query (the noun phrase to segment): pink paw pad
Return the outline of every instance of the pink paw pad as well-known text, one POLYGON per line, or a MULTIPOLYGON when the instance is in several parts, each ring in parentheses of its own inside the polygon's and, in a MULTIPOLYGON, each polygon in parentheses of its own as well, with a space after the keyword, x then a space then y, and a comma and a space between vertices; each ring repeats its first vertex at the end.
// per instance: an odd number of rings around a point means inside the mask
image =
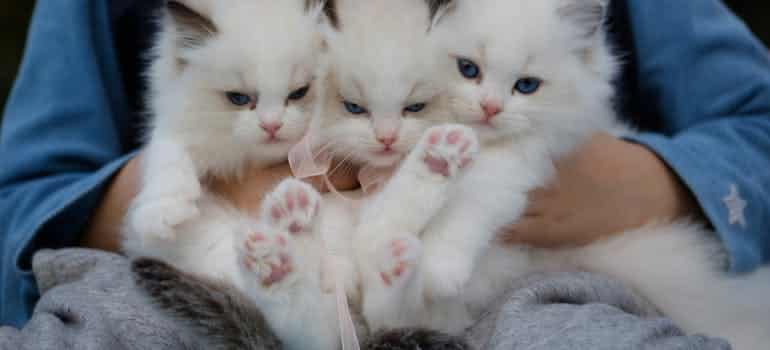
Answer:
POLYGON ((259 244, 263 242, 265 242, 266 238, 265 237, 262 233, 256 232, 252 232, 254 233, 249 234, 245 240, 244 241, 244 246, 247 252, 255 252, 257 248, 257 244, 259 244))
POLYGON ((447 177, 453 176, 457 171, 466 167, 471 161, 478 150, 478 142, 476 137, 472 130, 466 127, 448 125, 450 126, 443 126, 435 127, 428 131, 425 154, 422 160, 425 164, 430 172, 447 177))
POLYGON ((269 265, 270 269, 268 274, 262 278, 262 286, 269 287, 276 283, 283 281, 287 276, 287 275, 293 271, 293 266, 292 266, 290 258, 286 253, 279 254, 279 263, 270 263, 269 265))
POLYGON ((248 234, 243 241, 240 261, 246 269, 254 274, 263 287, 270 287, 284 280, 293 270, 293 265, 292 260, 287 250, 288 242, 287 238, 282 235, 278 235, 272 239, 268 239, 264 234, 257 232, 248 234))
POLYGON ((297 180, 290 179, 281 183, 266 200, 264 204, 267 209, 266 217, 268 222, 293 235, 298 235, 310 231, 319 208, 320 197, 318 193, 309 185, 297 180))
POLYGON ((416 238, 406 238, 396 239, 390 242, 386 249, 384 258, 382 262, 382 269, 380 272, 380 277, 386 287, 392 286, 401 280, 406 279, 416 265, 420 254, 421 246, 420 242, 416 238))

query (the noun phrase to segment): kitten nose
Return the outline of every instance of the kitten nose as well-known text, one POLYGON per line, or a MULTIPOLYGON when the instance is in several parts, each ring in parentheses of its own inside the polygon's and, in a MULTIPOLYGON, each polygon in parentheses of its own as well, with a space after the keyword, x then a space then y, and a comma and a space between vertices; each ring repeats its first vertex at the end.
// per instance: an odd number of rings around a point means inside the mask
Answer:
POLYGON ((261 123, 260 126, 263 130, 272 136, 276 136, 274 135, 283 127, 283 123, 281 122, 273 122, 269 123, 261 123))
POLYGON ((383 137, 378 137, 378 141, 384 145, 389 148, 390 147, 397 141, 397 137, 394 135, 391 135, 383 137))
POLYGON ((494 102, 484 101, 486 102, 482 102, 481 106, 485 113, 486 120, 490 120, 501 112, 501 108, 500 105, 494 102))

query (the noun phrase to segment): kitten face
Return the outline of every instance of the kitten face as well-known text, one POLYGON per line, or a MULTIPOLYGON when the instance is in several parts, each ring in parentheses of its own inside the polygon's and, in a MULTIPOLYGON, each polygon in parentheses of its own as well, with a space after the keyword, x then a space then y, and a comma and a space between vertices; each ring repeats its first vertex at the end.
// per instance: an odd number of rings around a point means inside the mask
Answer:
POLYGON ((187 103, 184 123, 193 128, 199 128, 206 132, 214 132, 219 139, 228 139, 244 147, 257 146, 266 153, 276 152, 285 154, 289 147, 301 138, 306 130, 316 96, 316 72, 322 48, 317 13, 309 12, 302 0, 282 1, 239 0, 224 2, 210 2, 207 7, 198 3, 199 10, 192 9, 171 11, 179 38, 177 55, 180 68, 179 87, 180 91, 179 103, 187 103))
POLYGON ((450 58, 455 62, 450 87, 450 108, 461 122, 473 127, 483 141, 488 142, 531 134, 548 134, 555 131, 578 130, 583 122, 591 124, 591 120, 583 121, 574 118, 595 112, 604 116, 611 90, 609 84, 614 68, 599 31, 603 17, 602 0, 545 0, 539 1, 517 0, 481 0, 477 1, 460 1, 457 8, 443 20, 438 30, 450 58))
POLYGON ((429 22, 428 6, 421 2, 401 0, 395 1, 378 0, 366 1, 347 0, 338 2, 339 29, 329 33, 330 70, 328 77, 328 94, 322 121, 322 141, 330 152, 338 157, 376 166, 390 166, 400 160, 414 145, 425 130, 431 126, 448 120, 445 101, 445 84, 439 68, 443 63, 438 62, 440 57, 428 32, 429 22))

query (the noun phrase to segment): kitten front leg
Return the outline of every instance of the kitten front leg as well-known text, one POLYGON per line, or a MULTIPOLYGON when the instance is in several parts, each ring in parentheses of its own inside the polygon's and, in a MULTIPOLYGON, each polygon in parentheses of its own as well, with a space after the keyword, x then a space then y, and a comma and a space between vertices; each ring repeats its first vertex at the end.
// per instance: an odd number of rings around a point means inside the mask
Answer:
POLYGON ((463 291, 475 270, 477 262, 482 259, 496 239, 500 229, 517 220, 524 212, 527 202, 527 193, 538 186, 551 166, 549 162, 539 162, 537 157, 530 157, 531 153, 513 149, 510 145, 489 146, 477 157, 473 168, 468 171, 457 188, 459 194, 457 199, 448 204, 440 214, 423 233, 424 253, 423 265, 426 296, 436 298, 455 297, 463 291))
POLYGON ((143 245, 156 240, 169 240, 175 238, 175 227, 198 216, 199 212, 196 201, 201 197, 202 191, 197 170, 189 153, 180 143, 170 140, 150 142, 145 152, 142 167, 142 175, 143 183, 140 192, 131 205, 128 216, 128 228, 131 233, 138 235, 143 245))
POLYGON ((451 212, 426 231, 423 238, 425 249, 422 263, 424 289, 427 297, 443 299, 456 297, 461 294, 470 280, 478 262, 493 244, 499 228, 503 226, 508 214, 521 212, 526 204, 526 193, 509 193, 506 205, 496 205, 497 208, 479 208, 477 203, 482 203, 482 198, 468 198, 452 207, 451 212), (510 212, 506 211, 495 212, 501 208, 510 208, 510 212))
POLYGON ((418 233, 422 231, 427 223, 444 204, 447 199, 449 187, 463 169, 467 167, 479 150, 478 140, 473 130, 462 125, 443 125, 429 129, 415 147, 393 177, 373 200, 362 209, 360 220, 359 235, 364 237, 370 234, 378 236, 390 232, 409 232, 418 233))
MULTIPOLYGON (((468 246, 459 241, 444 241, 430 237, 425 240, 426 250, 422 263, 424 289, 428 297, 442 299, 455 297, 461 294, 471 277, 476 262, 474 253, 468 250, 474 250, 475 244, 468 246)), ((453 235, 445 236, 454 236, 462 233, 455 231, 453 235)), ((469 230, 466 234, 473 234, 469 230)))
POLYGON ((429 129, 395 175, 376 198, 362 210, 358 231, 354 238, 357 260, 362 271, 364 302, 363 313, 373 330, 401 326, 404 322, 415 321, 406 316, 405 310, 393 305, 403 305, 416 290, 406 283, 411 280, 421 256, 422 244, 417 238, 428 222, 445 204, 449 187, 463 169, 467 166, 478 151, 478 142, 474 132, 468 127, 457 125, 445 125, 429 129))

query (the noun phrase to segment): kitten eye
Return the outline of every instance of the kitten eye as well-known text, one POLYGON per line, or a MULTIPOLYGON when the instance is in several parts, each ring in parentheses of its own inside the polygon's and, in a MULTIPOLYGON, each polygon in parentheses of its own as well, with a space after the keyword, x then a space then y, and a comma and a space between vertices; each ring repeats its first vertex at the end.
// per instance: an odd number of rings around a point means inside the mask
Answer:
POLYGON ((466 78, 469 79, 477 79, 480 75, 481 71, 478 65, 474 62, 470 60, 462 58, 457 59, 459 72, 466 78))
POLYGON ((352 114, 357 115, 368 113, 368 111, 364 108, 357 104, 346 101, 342 101, 347 111, 352 114))
POLYGON ((423 110, 426 106, 426 104, 424 103, 420 103, 416 104, 410 105, 404 108, 404 112, 415 113, 417 113, 423 110))
POLYGON ((294 101, 299 100, 305 97, 310 89, 310 85, 308 85, 303 87, 292 92, 288 97, 288 99, 294 101))
POLYGON ((236 92, 226 92, 226 96, 231 103, 236 106, 244 106, 248 105, 253 102, 252 101, 252 97, 251 96, 236 92))
POLYGON ((532 77, 529 77, 520 79, 515 83, 514 90, 526 95, 529 95, 537 92, 542 84, 542 80, 538 78, 532 77))

